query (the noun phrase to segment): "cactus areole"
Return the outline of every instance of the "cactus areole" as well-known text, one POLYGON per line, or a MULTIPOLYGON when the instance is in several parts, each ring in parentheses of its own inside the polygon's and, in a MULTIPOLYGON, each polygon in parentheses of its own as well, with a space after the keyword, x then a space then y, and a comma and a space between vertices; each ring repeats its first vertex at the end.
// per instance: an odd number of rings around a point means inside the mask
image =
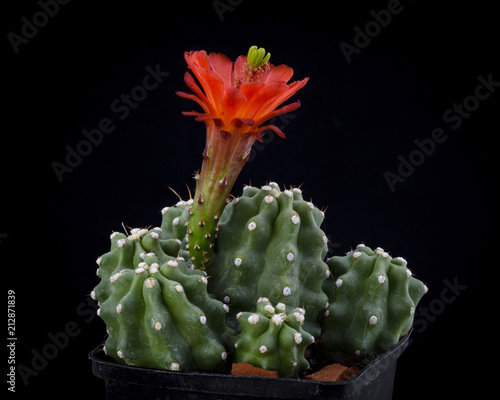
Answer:
POLYGON ((299 101, 278 108, 307 83, 308 78, 288 84, 293 74, 293 69, 285 65, 274 66, 269 62, 270 54, 266 55, 264 49, 252 45, 247 56, 239 56, 234 63, 223 54, 214 53, 208 54, 204 51, 185 52, 185 59, 192 75, 188 71, 185 75, 185 82, 193 93, 177 92, 179 96, 195 101, 201 106, 204 112, 192 111, 182 113, 188 116, 194 116, 197 121, 203 121, 206 125, 206 146, 203 152, 203 164, 200 172, 196 174, 197 184, 188 228, 189 240, 189 255, 194 265, 199 268, 204 268, 213 255, 217 224, 231 190, 242 168, 249 158, 252 145, 257 141, 261 141, 266 130, 272 130, 281 137, 285 137, 284 133, 274 125, 262 125, 267 121, 276 116, 296 110, 300 105, 299 101))
POLYGON ((370 365, 376 357, 393 349, 411 329, 417 304, 428 288, 412 274, 405 259, 392 256, 380 247, 372 249, 362 243, 345 255, 326 259, 329 237, 321 228, 325 213, 302 196, 302 190, 296 187, 285 188, 272 181, 261 187, 245 186, 242 194, 229 200, 230 192, 256 141, 260 141, 268 129, 283 137, 281 129, 265 123, 275 116, 295 110, 301 105, 298 101, 282 105, 307 83, 308 78, 289 83, 294 71, 286 65, 275 66, 269 62, 271 56, 263 49, 253 45, 246 56, 239 56, 234 62, 222 54, 191 51, 184 54, 190 72, 185 73, 185 81, 192 93, 178 92, 178 96, 195 101, 203 110, 182 113, 206 124, 206 141, 201 170, 196 173, 195 197, 161 209, 162 221, 159 227, 137 228, 112 233, 110 251, 97 259, 99 282, 90 295, 99 305, 98 314, 106 324, 108 334, 103 350, 118 363, 167 371, 228 373, 232 363, 242 363, 278 373, 281 378, 300 378, 321 366, 310 364, 312 360, 322 364, 334 362, 362 366, 370 365))

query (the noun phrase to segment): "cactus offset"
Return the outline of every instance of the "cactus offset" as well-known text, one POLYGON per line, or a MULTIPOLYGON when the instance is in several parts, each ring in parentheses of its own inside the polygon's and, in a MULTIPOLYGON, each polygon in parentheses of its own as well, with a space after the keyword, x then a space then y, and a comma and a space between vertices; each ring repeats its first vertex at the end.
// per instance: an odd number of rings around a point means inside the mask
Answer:
MULTIPOLYGON (((150 231, 137 229, 129 236, 118 232, 111 235, 111 251, 98 258, 100 282, 91 294, 100 304, 99 314, 106 323, 109 335, 105 344, 106 353, 119 362, 133 365, 175 370, 226 371, 227 347, 234 331, 226 326, 224 317, 229 308, 221 302, 210 297, 207 292, 207 279, 204 272, 195 269, 182 257, 171 257, 162 250, 161 241, 169 247, 179 239, 165 238, 160 240, 160 227, 150 231)), ((171 216, 164 212, 164 224, 174 226, 178 225, 168 221, 171 216)))
POLYGON ((286 304, 278 303, 274 308, 267 298, 260 298, 257 302, 257 308, 255 312, 243 312, 236 315, 241 326, 241 332, 235 345, 236 349, 234 357, 234 362, 246 362, 263 369, 278 371, 280 377, 298 378, 300 372, 308 368, 309 364, 304 355, 307 346, 314 342, 313 337, 301 327, 304 321, 305 310, 300 308, 286 310, 286 304))
MULTIPOLYGON (((319 318, 323 312, 328 299, 322 288, 323 281, 329 276, 329 268, 323 260, 327 251, 327 242, 325 234, 319 227, 324 217, 322 212, 311 203, 303 200, 300 189, 280 191, 277 184, 271 183, 260 188, 246 186, 242 196, 232 201, 226 208, 221 218, 216 246, 216 256, 206 271, 210 274, 209 290, 226 303, 231 304, 231 316, 240 311, 254 311, 256 299, 263 297, 268 298, 274 304, 281 302, 290 307, 302 307, 308 312, 304 328, 314 336, 319 336, 320 332, 319 318)), ((228 322, 234 327, 238 326, 231 317, 228 322)))
POLYGON ((345 256, 332 257, 328 262, 333 277, 324 283, 324 290, 329 295, 330 303, 326 311, 322 326, 323 331, 321 340, 325 350, 334 361, 341 362, 349 362, 355 360, 369 360, 386 351, 397 343, 399 339, 409 331, 412 325, 416 305, 427 289, 423 283, 412 276, 405 260, 401 257, 393 258, 380 247, 374 250, 364 245, 360 245, 345 256))

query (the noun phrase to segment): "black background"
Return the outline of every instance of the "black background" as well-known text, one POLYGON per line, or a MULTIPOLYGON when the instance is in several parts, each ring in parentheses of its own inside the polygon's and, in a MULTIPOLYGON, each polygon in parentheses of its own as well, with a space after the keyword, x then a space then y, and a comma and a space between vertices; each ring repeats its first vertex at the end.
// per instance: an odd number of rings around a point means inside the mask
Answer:
POLYGON ((205 127, 180 111, 197 109, 197 104, 175 96, 175 90, 186 90, 183 51, 203 49, 236 58, 254 44, 267 48, 274 64, 287 64, 295 70, 294 80, 310 77, 309 83, 295 96, 303 105, 287 119, 278 120, 288 138, 284 140, 271 133, 245 167, 232 192, 237 195, 245 184, 262 185, 269 181, 301 187, 305 196, 327 210, 323 228, 330 240, 331 254, 342 254, 361 242, 406 258, 414 274, 431 288, 420 304, 412 344, 399 360, 394 399, 435 398, 457 395, 474 386, 489 365, 490 344, 482 338, 494 325, 485 319, 485 291, 481 277, 494 268, 493 214, 498 203, 494 170, 496 163, 500 87, 485 100, 478 101, 469 117, 450 123, 442 113, 475 93, 479 76, 500 82, 500 69, 492 63, 498 50, 498 18, 486 2, 458 3, 402 0, 391 20, 348 63, 339 45, 344 42, 354 45, 355 27, 362 29, 375 17, 369 12, 387 9, 387 1, 357 2, 307 2, 234 0, 229 8, 217 11, 212 1, 157 2, 81 1, 72 0, 43 22, 34 36, 14 50, 8 33, 22 34, 22 27, 42 8, 36 1, 9 2, 5 15, 3 48, 7 67, 4 73, 1 175, 0 252, 6 290, 16 291, 16 364, 33 370, 26 386, 18 374, 15 398, 88 396, 104 400, 104 383, 92 375, 87 353, 105 338, 105 326, 96 316, 88 294, 97 283, 95 259, 108 250, 111 230, 160 224, 160 209, 177 201, 169 186, 185 198, 189 196, 186 184, 194 191, 193 173, 201 164, 205 127), (65 163, 69 145, 74 150, 85 138, 81 130, 96 128, 104 118, 112 119, 115 129, 58 180, 52 163, 65 163), (142 83, 149 67, 170 74, 122 120, 110 104, 142 83), (409 160, 411 153, 419 165, 391 190, 384 175, 388 171, 396 174, 402 158, 409 160), (428 139, 436 128, 442 128, 447 138, 428 155, 418 158, 416 140, 428 139), (35 355, 44 351, 52 358, 42 365, 35 355), (61 349, 54 350, 51 337, 59 337, 61 349))

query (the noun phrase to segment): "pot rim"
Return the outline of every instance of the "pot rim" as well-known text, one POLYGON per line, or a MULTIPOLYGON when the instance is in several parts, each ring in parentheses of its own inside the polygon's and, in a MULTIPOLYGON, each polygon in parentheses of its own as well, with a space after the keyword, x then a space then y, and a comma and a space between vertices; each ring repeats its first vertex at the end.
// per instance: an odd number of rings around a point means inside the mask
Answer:
POLYGON ((397 344, 365 366, 356 376, 349 380, 334 382, 326 382, 301 379, 246 376, 204 372, 179 372, 120 364, 113 360, 102 352, 102 344, 93 349, 88 356, 92 362, 94 375, 105 380, 112 380, 141 385, 151 385, 157 387, 162 387, 190 392, 205 392, 227 394, 226 385, 232 383, 240 390, 241 394, 250 393, 254 395, 267 394, 268 383, 272 382, 273 389, 278 399, 280 391, 289 392, 292 387, 294 391, 310 395, 317 395, 333 390, 346 396, 359 392, 365 385, 374 380, 395 363, 407 346, 412 330, 410 330, 397 344))

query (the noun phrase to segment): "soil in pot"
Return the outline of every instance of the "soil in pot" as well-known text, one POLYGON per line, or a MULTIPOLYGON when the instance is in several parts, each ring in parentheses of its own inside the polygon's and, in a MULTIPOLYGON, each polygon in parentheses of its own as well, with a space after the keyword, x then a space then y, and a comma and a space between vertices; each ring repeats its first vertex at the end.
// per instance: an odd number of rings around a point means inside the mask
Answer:
MULTIPOLYGON (((338 363, 334 363, 326 366, 317 371, 303 377, 302 379, 325 382, 336 382, 351 379, 361 370, 358 366, 353 366, 349 367, 338 363)), ((273 371, 265 370, 247 363, 242 362, 233 364, 231 372, 232 375, 265 377, 278 378, 279 376, 278 371, 273 371)))

